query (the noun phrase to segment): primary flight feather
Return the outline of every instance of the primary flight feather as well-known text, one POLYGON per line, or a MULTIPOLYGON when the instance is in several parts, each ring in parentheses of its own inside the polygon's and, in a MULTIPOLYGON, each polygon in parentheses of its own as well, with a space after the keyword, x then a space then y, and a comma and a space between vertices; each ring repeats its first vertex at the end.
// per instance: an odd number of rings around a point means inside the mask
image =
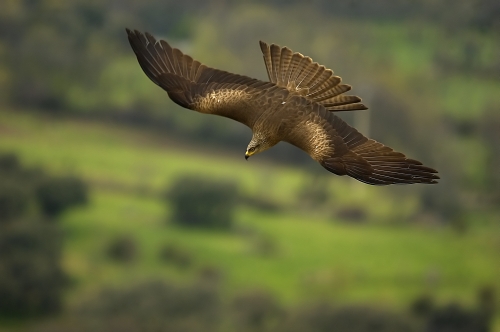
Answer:
POLYGON ((145 74, 156 84, 165 90, 173 101, 183 107, 203 113, 227 117, 242 123, 252 129, 253 136, 247 148, 245 158, 268 149, 283 140, 303 150, 330 172, 339 175, 347 175, 368 184, 377 185, 424 183, 428 184, 437 183, 437 171, 405 156, 378 142, 364 136, 332 113, 338 111, 362 110, 367 109, 358 96, 343 95, 352 88, 341 82, 341 78, 334 75, 332 71, 306 57, 287 48, 259 42, 270 81, 266 82, 208 67, 186 55, 163 40, 158 41, 148 33, 143 34, 136 30, 132 31, 127 29, 128 39, 145 74))

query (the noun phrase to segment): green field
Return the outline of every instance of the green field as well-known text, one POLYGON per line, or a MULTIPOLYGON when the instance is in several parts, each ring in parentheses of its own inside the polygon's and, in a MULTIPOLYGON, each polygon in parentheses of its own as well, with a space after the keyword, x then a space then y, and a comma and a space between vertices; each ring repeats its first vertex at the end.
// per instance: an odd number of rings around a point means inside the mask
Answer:
POLYGON ((500 265, 498 253, 500 249, 500 228, 491 224, 471 228, 467 233, 461 234, 448 227, 413 225, 406 223, 391 224, 384 219, 405 218, 419 208, 413 196, 404 195, 399 201, 390 189, 359 185, 353 180, 330 176, 332 211, 345 205, 364 204, 371 218, 364 226, 337 222, 327 207, 317 212, 299 208, 296 196, 300 186, 312 177, 300 169, 273 164, 258 158, 246 163, 241 154, 221 152, 215 149, 206 150, 177 143, 175 139, 134 129, 73 120, 59 120, 5 110, 0 115, 0 151, 15 151, 25 165, 41 165, 55 174, 74 174, 82 177, 91 185, 90 205, 63 214, 61 222, 66 234, 63 266, 74 282, 67 292, 68 303, 76 303, 83 296, 105 285, 124 285, 134 281, 155 278, 192 280, 199 269, 209 266, 222 270, 224 293, 230 295, 248 288, 263 288, 275 293, 284 304, 292 304, 306 300, 325 299, 340 303, 381 303, 386 306, 406 308, 415 297, 424 293, 433 294, 441 301, 458 300, 468 305, 474 303, 477 289, 488 284, 500 290, 500 265), (185 229, 168 223, 168 208, 159 195, 178 175, 194 173, 213 178, 230 178, 238 182, 245 194, 263 196, 279 204, 283 210, 274 213, 243 207, 238 209, 235 231, 221 232, 185 229), (139 244, 139 259, 129 264, 110 263, 105 254, 106 247, 113 238, 122 234, 132 235, 139 244), (175 243, 193 255, 194 265, 185 270, 160 262, 157 252, 164 243, 175 243), (271 240, 276 249, 269 255, 262 254, 259 243, 262 238, 271 240))

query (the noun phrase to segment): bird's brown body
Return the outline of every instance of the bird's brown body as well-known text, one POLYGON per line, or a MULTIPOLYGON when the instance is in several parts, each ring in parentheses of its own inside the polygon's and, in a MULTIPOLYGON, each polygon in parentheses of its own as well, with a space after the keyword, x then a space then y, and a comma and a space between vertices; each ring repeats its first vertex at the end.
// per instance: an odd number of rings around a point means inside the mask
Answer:
POLYGON ((252 129, 253 137, 247 148, 246 158, 271 147, 281 141, 287 142, 303 150, 326 169, 338 175, 348 175, 365 183, 377 185, 423 183, 436 183, 436 171, 378 142, 367 138, 332 113, 337 111, 366 110, 359 97, 344 95, 352 87, 341 83, 341 79, 331 71, 299 53, 293 53, 289 48, 260 43, 270 82, 266 82, 208 67, 175 49, 162 40, 157 42, 150 34, 127 30, 130 43, 143 70, 150 79, 165 90, 173 101, 183 107, 207 114, 223 116, 240 122, 252 129))

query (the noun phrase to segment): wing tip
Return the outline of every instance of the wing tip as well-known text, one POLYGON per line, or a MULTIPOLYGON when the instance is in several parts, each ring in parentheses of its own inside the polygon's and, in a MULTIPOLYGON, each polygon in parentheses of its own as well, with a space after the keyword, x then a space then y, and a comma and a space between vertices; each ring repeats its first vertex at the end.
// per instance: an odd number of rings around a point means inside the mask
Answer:
POLYGON ((139 36, 137 35, 142 35, 142 34, 139 30, 135 29, 130 29, 126 27, 125 29, 128 35, 134 35, 139 36))
POLYGON ((133 41, 132 40, 137 38, 137 34, 136 36, 137 30, 129 29, 130 28, 125 28, 126 34, 127 32, 127 36, 129 40, 129 41, 133 41))
POLYGON ((393 164, 387 162, 388 167, 382 167, 362 158, 355 158, 349 153, 347 158, 341 158, 340 160, 330 159, 325 160, 319 163, 327 170, 337 175, 347 175, 361 182, 371 185, 413 184, 438 184, 439 177, 436 170, 422 165, 415 164, 413 159, 405 159, 401 161, 404 165, 395 168, 393 164))
POLYGON ((157 43, 156 42, 156 40, 153 35, 152 36, 149 32, 145 32, 144 34, 149 42, 153 44, 157 43))

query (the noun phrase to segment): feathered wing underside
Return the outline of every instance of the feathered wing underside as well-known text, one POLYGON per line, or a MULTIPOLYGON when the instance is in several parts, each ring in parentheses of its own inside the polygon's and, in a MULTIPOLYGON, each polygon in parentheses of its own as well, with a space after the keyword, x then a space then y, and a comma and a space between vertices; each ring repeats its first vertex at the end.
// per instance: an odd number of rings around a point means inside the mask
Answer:
POLYGON ((336 175, 347 175, 367 184, 376 185, 403 184, 423 183, 428 184, 436 183, 438 178, 434 169, 424 166, 418 161, 408 158, 403 154, 392 149, 372 139, 366 137, 332 113, 327 111, 322 106, 311 103, 307 110, 298 110, 297 114, 301 119, 295 129, 290 132, 287 141, 306 151, 325 168, 336 175))
MULTIPOLYGON (((350 152, 361 158, 369 164, 370 168, 360 168, 350 164, 348 158, 345 163, 345 170, 346 174, 368 184, 378 185, 422 183, 431 184, 436 183, 439 178, 436 170, 425 166, 420 162, 406 157, 403 153, 397 152, 379 142, 364 136, 355 129, 333 114, 331 114, 328 120, 332 125, 336 132, 343 140, 350 152)), ((323 166, 328 169, 328 157, 325 158, 323 166)))
POLYGON ((299 94, 323 106, 330 111, 339 111, 364 110, 368 108, 361 103, 361 98, 351 95, 342 95, 351 89, 351 85, 341 84, 341 77, 333 75, 333 71, 315 62, 310 58, 299 53, 295 53, 287 47, 280 47, 274 44, 269 45, 261 41, 260 44, 269 80, 279 86, 287 89, 292 92, 299 94))
POLYGON ((143 34, 136 30, 132 31, 127 29, 128 39, 137 57, 139 64, 147 76, 156 84, 165 90, 173 101, 183 107, 206 113, 224 116, 243 123, 251 128, 255 122, 266 108, 257 106, 272 98, 269 96, 287 94, 286 90, 278 87, 274 84, 212 68, 204 65, 177 49, 172 47, 164 40, 157 41, 153 36, 148 33, 143 34))

